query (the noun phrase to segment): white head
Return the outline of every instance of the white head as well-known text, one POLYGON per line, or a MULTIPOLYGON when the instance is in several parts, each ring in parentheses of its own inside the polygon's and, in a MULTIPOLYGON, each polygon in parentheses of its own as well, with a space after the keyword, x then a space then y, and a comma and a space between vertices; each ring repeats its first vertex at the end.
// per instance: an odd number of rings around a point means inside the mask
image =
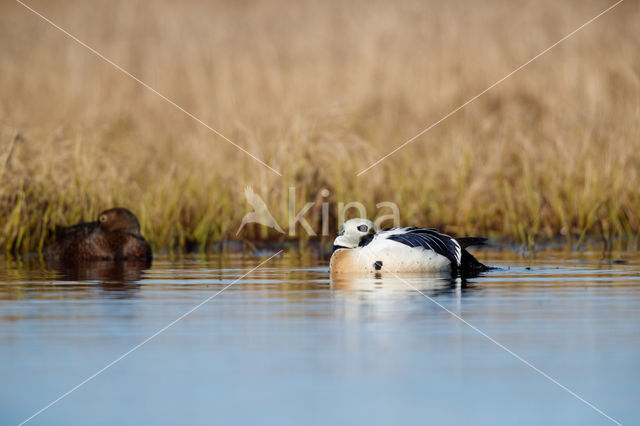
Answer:
POLYGON ((345 221, 338 231, 338 235, 334 241, 332 251, 339 249, 348 249, 358 247, 362 239, 366 236, 375 234, 378 230, 376 225, 370 220, 360 218, 356 218, 345 221))

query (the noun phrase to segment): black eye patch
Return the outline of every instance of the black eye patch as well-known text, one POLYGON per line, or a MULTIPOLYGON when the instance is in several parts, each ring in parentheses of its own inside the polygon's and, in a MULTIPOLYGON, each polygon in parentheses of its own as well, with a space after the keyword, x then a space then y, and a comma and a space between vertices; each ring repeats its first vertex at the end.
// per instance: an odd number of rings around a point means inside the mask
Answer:
POLYGON ((367 232, 368 230, 368 229, 367 225, 361 225, 357 227, 358 231, 363 232, 367 232))

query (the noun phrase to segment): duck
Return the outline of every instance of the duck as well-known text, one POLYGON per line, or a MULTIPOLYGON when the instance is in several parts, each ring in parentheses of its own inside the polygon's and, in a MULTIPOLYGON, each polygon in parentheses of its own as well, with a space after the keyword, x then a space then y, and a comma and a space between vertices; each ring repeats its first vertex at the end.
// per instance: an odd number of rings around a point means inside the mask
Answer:
POLYGON ((333 243, 330 265, 330 274, 343 273, 380 273, 387 272, 395 274, 402 273, 446 272, 454 276, 470 276, 490 269, 472 256, 465 248, 474 245, 486 245, 487 238, 476 237, 454 238, 431 228, 405 227, 380 230, 372 221, 361 218, 349 219, 341 226, 333 243))
POLYGON ((54 241, 45 247, 43 254, 46 259, 54 261, 102 260, 141 260, 150 261, 152 257, 151 247, 141 234, 138 219, 132 212, 125 208, 116 207, 101 212, 96 221, 80 223, 69 227, 56 227, 54 241))

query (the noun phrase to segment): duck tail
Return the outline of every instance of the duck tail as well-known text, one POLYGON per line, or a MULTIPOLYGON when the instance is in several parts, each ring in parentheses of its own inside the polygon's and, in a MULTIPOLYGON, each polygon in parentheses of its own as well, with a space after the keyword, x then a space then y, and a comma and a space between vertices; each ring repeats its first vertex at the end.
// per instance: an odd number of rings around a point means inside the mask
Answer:
POLYGON ((463 237, 459 238, 455 238, 456 240, 460 245, 462 249, 472 246, 478 246, 487 245, 488 241, 488 239, 487 238, 479 237, 463 237))
POLYGON ((57 224, 56 224, 52 227, 47 228, 46 233, 45 239, 50 240, 56 240, 61 238, 65 236, 69 227, 64 226, 57 224))
POLYGON ((471 254, 467 250, 463 248, 462 253, 461 260, 459 268, 459 273, 463 276, 472 276, 477 273, 487 271, 491 269, 491 268, 485 265, 480 262, 471 254))

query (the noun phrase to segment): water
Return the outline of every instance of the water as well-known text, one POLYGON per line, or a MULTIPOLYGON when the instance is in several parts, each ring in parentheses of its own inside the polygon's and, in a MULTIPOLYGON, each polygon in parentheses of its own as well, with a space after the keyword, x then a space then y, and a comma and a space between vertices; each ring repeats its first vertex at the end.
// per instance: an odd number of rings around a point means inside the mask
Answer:
MULTIPOLYGON (((222 424, 226 425, 445 424, 537 425, 542 424, 613 424, 610 420, 443 309, 458 315, 622 424, 640 424, 640 258, 637 253, 625 252, 603 261, 599 253, 545 251, 530 261, 509 252, 480 252, 481 261, 504 268, 464 282, 431 277, 330 280, 326 258, 285 254, 248 275, 31 420, 28 424, 57 425, 222 424)), ((90 271, 49 272, 38 263, 0 263, 0 425, 18 424, 223 288, 269 256, 230 255, 204 258, 190 257, 175 261, 159 257, 149 271, 98 266, 90 271)))

